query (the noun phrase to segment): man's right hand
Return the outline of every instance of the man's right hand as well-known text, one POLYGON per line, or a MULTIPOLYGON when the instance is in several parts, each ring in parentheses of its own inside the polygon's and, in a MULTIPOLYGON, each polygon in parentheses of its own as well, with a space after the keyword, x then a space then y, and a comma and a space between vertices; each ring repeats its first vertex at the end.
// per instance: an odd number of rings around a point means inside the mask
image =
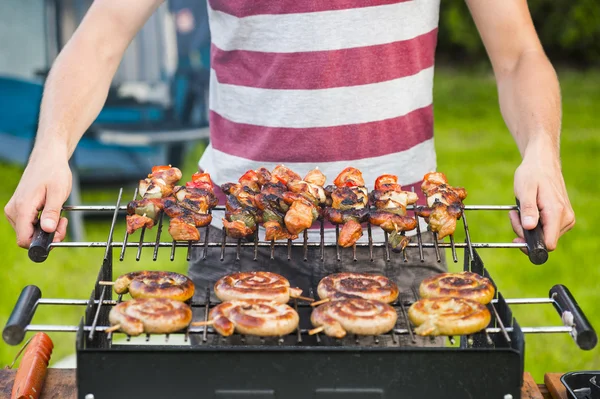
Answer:
POLYGON ((67 154, 58 155, 54 153, 36 154, 35 149, 13 195, 4 210, 7 218, 16 232, 17 243, 20 247, 28 248, 31 242, 34 230, 34 226, 37 222, 39 211, 42 211, 40 219, 41 227, 44 231, 51 233, 55 232, 54 242, 63 240, 66 234, 67 219, 60 216, 60 212, 70 193, 72 185, 72 177, 67 154))

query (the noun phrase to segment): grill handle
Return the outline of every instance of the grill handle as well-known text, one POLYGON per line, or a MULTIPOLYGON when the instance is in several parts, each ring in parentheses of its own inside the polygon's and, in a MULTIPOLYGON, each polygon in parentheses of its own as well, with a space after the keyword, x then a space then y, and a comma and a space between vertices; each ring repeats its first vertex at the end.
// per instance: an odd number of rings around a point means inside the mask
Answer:
POLYGON ((552 287, 549 294, 550 298, 554 300, 553 305, 560 315, 564 325, 570 327, 574 327, 571 334, 579 347, 584 350, 591 350, 597 345, 598 339, 595 331, 569 290, 563 285, 559 284, 552 287))
POLYGON ((34 232, 32 240, 28 252, 29 258, 33 261, 39 263, 44 261, 47 259, 50 249, 50 245, 52 242, 54 237, 54 233, 48 233, 42 230, 39 221, 34 225, 34 232))
POLYGON ((27 285, 22 291, 19 297, 4 329, 2 335, 5 342, 11 345, 17 345, 21 343, 25 336, 27 327, 33 318, 37 304, 37 302, 41 297, 41 291, 36 285, 27 285))
MULTIPOLYGON (((524 233, 524 237, 526 241, 528 253, 529 258, 532 263, 536 265, 540 265, 546 262, 548 258, 548 251, 544 242, 544 236, 541 221, 539 221, 537 225, 533 230, 529 230, 523 229, 524 233)), ((517 198, 516 201, 519 215, 520 217, 520 202, 517 198)))

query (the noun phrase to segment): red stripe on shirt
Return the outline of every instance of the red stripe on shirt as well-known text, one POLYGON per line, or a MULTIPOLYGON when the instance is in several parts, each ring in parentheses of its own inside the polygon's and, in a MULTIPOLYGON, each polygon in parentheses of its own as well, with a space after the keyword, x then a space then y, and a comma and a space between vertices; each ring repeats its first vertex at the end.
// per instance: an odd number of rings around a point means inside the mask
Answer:
POLYGON ((300 129, 296 128, 278 128, 236 123, 225 118, 213 111, 210 112, 211 142, 215 149, 228 154, 259 162, 326 162, 352 160, 381 156, 396 152, 404 151, 433 137, 433 109, 430 105, 399 117, 380 121, 338 126, 300 129))
POLYGON ((314 12, 342 10, 394 4, 405 2, 411 0, 337 0, 333 1, 313 0, 254 0, 250 1, 246 0, 209 0, 210 7, 214 10, 223 12, 240 18, 248 16, 270 14, 274 15, 281 14, 305 13, 314 12))
POLYGON ((395 42, 386 44, 346 49, 326 51, 290 53, 273 53, 238 50, 224 51, 212 45, 212 66, 220 83, 268 89, 320 89, 377 83, 413 75, 433 65, 437 38, 437 28, 427 33, 409 40, 395 42))

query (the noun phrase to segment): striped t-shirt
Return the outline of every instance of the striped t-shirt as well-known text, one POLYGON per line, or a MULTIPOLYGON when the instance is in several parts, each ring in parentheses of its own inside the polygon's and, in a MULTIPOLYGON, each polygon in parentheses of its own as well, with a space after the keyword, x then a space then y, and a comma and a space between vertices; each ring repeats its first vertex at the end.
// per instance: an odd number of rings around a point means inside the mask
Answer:
MULTIPOLYGON (((212 40, 210 92, 210 144, 198 164, 201 169, 209 172, 217 185, 236 181, 247 170, 264 166, 271 170, 278 164, 284 164, 301 175, 318 166, 327 177, 327 185, 348 165, 361 169, 368 189, 372 189, 376 178, 382 174, 395 174, 405 189, 420 192, 420 183, 425 173, 436 169, 436 160, 433 138, 433 119, 432 96, 434 61, 439 13, 439 0, 335 0, 331 1, 265 0, 209 0, 208 10, 212 40)), ((222 227, 219 215, 215 215, 215 226, 222 227)))

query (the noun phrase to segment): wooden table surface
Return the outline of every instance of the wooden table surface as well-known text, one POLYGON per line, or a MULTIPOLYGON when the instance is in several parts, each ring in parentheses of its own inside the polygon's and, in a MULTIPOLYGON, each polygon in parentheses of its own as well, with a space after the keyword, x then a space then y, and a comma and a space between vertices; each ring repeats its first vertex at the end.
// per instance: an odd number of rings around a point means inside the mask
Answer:
MULTIPOLYGON (((76 399, 77 395, 76 386, 75 369, 61 369, 49 368, 47 378, 40 399, 76 399)), ((568 399, 566 391, 560 380, 562 374, 556 373, 549 373, 545 375, 544 384, 537 385, 529 373, 525 373, 522 391, 522 399, 568 399)), ((0 369, 0 399, 10 398, 14 377, 16 370, 0 369)))

